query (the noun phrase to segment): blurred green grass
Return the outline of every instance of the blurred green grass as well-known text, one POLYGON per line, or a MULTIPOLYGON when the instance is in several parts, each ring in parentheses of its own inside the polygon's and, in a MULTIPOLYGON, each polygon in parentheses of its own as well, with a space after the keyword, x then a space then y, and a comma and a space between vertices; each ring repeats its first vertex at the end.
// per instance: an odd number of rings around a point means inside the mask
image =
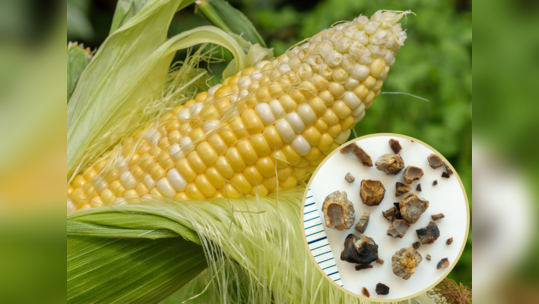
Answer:
MULTIPOLYGON (((404 95, 382 95, 377 99, 365 118, 355 129, 358 136, 367 134, 388 132, 409 135, 429 144, 445 156, 457 170, 467 191, 471 208, 472 198, 472 24, 471 0, 442 1, 420 0, 364 0, 360 1, 340 0, 306 2, 299 0, 286 1, 280 0, 232 0, 232 4, 248 16, 270 47, 275 48, 275 55, 280 55, 294 44, 341 20, 349 20, 361 14, 369 16, 379 9, 400 10, 412 10, 416 15, 409 15, 404 26, 407 30, 408 39, 398 55, 396 63, 391 71, 382 91, 387 92, 404 92, 427 98, 428 102, 404 95)), ((115 1, 95 0, 69 0, 85 19, 77 28, 68 26, 68 41, 78 41, 92 48, 98 47, 107 36, 115 7, 115 1)), ((187 29, 208 23, 191 6, 176 14, 168 34, 173 35, 187 29)), ((470 232, 469 241, 461 258, 449 277, 466 285, 472 282, 472 238, 470 232)), ((226 63, 212 65, 212 73, 216 75, 215 81, 219 80, 220 74, 226 63)))

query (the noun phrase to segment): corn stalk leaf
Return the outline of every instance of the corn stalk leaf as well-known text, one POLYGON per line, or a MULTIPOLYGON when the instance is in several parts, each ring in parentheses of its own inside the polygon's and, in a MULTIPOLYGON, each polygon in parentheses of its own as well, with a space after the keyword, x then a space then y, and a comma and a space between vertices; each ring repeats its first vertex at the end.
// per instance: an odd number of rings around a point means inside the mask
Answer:
POLYGON ((68 46, 67 55, 67 96, 68 102, 82 73, 91 60, 92 56, 90 51, 81 47, 80 45, 70 43, 68 46))
POLYGON ((67 235, 67 303, 157 303, 168 296, 195 277, 207 267, 202 247, 180 237, 153 240, 145 238, 108 238, 67 235))
POLYGON ((220 0, 203 0, 197 2, 197 7, 204 17, 208 19, 214 25, 227 32, 236 34, 253 44, 258 44, 264 47, 267 47, 265 42, 251 22, 242 12, 236 9, 226 1, 220 0))
POLYGON ((233 37, 214 27, 206 26, 184 32, 168 40, 166 34, 171 19, 176 10, 183 2, 179 0, 150 0, 139 12, 108 37, 82 75, 68 105, 67 114, 67 166, 68 178, 78 166, 87 163, 91 157, 99 154, 122 137, 108 134, 119 121, 133 112, 134 105, 142 99, 152 100, 161 94, 167 73, 175 52, 180 49, 206 43, 213 43, 229 49, 236 60, 236 72, 246 67, 247 61, 245 53, 233 37), (111 142, 99 147, 95 147, 95 140, 105 136, 111 138, 111 142), (89 154, 87 149, 92 146, 94 150, 89 154))

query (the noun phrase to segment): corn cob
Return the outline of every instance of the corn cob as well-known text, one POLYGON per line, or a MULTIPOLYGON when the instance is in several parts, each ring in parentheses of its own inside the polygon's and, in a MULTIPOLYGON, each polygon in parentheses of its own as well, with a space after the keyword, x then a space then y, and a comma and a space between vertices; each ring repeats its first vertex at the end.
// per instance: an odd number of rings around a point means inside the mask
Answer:
POLYGON ((320 164, 324 157, 349 138, 350 131, 364 116, 378 95, 399 50, 407 37, 398 21, 407 13, 399 13, 378 11, 370 19, 364 16, 322 31, 303 44, 270 61, 263 61, 225 80, 161 117, 158 122, 151 123, 74 177, 67 189, 67 212, 107 205, 119 205, 137 202, 143 198, 168 198, 200 200, 217 197, 239 198, 243 196, 260 195, 294 187, 320 164))

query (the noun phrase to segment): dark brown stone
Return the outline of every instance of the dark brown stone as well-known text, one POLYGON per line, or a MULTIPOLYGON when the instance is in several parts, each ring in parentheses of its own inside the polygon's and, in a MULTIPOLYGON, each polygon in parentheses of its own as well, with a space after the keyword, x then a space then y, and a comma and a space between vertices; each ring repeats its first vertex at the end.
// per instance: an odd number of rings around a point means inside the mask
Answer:
POLYGON ((419 180, 424 174, 423 170, 420 168, 414 166, 410 166, 405 169, 403 176, 407 184, 408 183, 409 184, 416 180, 419 180))
POLYGON ((368 298, 370 297, 370 294, 368 290, 366 289, 368 288, 363 287, 362 290, 362 295, 368 298))
POLYGON ((390 139, 389 142, 389 144, 394 153, 397 154, 402 150, 402 146, 400 145, 399 141, 394 139, 390 139))
POLYGON ((345 154, 352 153, 359 159, 363 166, 372 167, 373 165, 371 157, 361 148, 355 143, 352 143, 347 146, 343 148, 340 150, 341 154, 345 154))
POLYGON ((380 181, 370 180, 362 180, 361 185, 360 192, 360 196, 364 204, 368 206, 378 206, 384 198, 385 194, 385 189, 383 185, 380 181))
POLYGON ((364 212, 359 221, 356 225, 355 228, 355 230, 361 233, 365 233, 365 229, 366 230, 369 223, 370 217, 370 213, 366 212, 364 212))
POLYGON ((355 211, 353 205, 351 201, 347 199, 347 195, 345 191, 335 191, 326 197, 322 207, 322 211, 324 215, 325 219, 325 223, 327 227, 335 229, 341 231, 351 228, 354 223, 355 219, 354 215, 355 211))
POLYGON ((402 219, 397 219, 392 222, 388 229, 387 234, 387 235, 391 236, 395 238, 401 238, 403 237, 410 226, 410 225, 406 220, 402 219))
POLYGON ((435 186, 439 183, 438 182, 437 180, 434 180, 432 185, 435 186))
POLYGON ((398 197, 402 195, 411 191, 412 189, 412 187, 400 182, 396 182, 396 191, 395 196, 398 197))
POLYGON ((341 254, 341 260, 346 261, 350 263, 363 264, 370 264, 378 259, 378 246, 373 239, 366 236, 358 237, 353 234, 349 234, 345 240, 344 245, 344 249, 341 254))
POLYGON ((416 191, 421 192, 422 191, 421 184, 419 183, 416 188, 416 191))
POLYGON ((430 261, 431 260, 431 256, 432 255, 428 254, 426 255, 426 259, 430 261))
POLYGON ((439 156, 435 154, 432 154, 428 156, 429 166, 430 164, 431 168, 435 169, 443 165, 443 161, 439 156))
POLYGON ((442 213, 437 214, 431 215, 432 220, 436 221, 437 220, 444 218, 446 216, 442 213))
POLYGON ((393 255, 392 259, 392 263, 393 273, 399 277, 403 278, 404 280, 408 280, 415 272, 415 268, 420 264, 422 260, 422 256, 415 249, 411 248, 402 248, 393 255))
POLYGON ((444 168, 445 168, 445 172, 442 173, 442 177, 446 178, 450 178, 453 174, 453 172, 451 168, 446 164, 448 163, 443 162, 444 168))
POLYGON ((359 265, 355 265, 356 272, 357 271, 358 271, 366 269, 370 269, 374 267, 373 265, 361 264, 357 264, 359 265))
POLYGON ((448 258, 444 258, 438 262, 437 267, 437 269, 446 268, 450 266, 450 262, 449 262, 448 258))
POLYGON ((419 219, 422 214, 428 209, 429 205, 428 201, 420 197, 414 193, 407 193, 403 198, 399 204, 400 208, 400 213, 403 218, 411 224, 416 223, 419 219))
POLYGON ((418 240, 418 242, 413 243, 412 247, 415 249, 419 249, 421 245, 421 244, 418 240))
POLYGON ((405 164, 401 156, 397 155, 385 154, 378 158, 376 162, 376 166, 377 170, 385 172, 388 175, 395 175, 401 171, 404 168, 405 164))
POLYGON ((451 245, 453 242, 453 237, 449 238, 446 242, 446 245, 451 245))
MULTIPOLYGON (((398 207, 394 207, 390 209, 382 212, 384 217, 389 221, 391 222, 396 219, 402 219, 402 217, 400 214, 399 209, 398 207)), ((398 203, 397 204, 398 206, 398 203)))
POLYGON ((388 295, 389 293, 390 288, 386 285, 381 283, 378 283, 376 286, 376 293, 379 295, 388 295))
POLYGON ((435 222, 431 221, 430 221, 427 227, 419 229, 416 230, 417 235, 420 240, 422 244, 432 244, 439 238, 440 234, 440 233, 439 229, 435 222))
POLYGON ((345 180, 350 183, 354 182, 355 181, 355 177, 352 176, 351 173, 347 173, 345 177, 345 180))

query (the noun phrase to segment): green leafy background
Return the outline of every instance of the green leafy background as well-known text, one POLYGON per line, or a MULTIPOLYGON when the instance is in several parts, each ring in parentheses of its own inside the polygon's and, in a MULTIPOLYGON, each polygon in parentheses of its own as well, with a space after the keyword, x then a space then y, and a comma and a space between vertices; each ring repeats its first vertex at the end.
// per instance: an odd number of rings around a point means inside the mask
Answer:
MULTIPOLYGON (((472 45, 472 26, 471 1, 463 0, 444 1, 422 0, 326 0, 322 1, 282 0, 232 0, 231 3, 251 20, 269 46, 275 49, 275 56, 284 53, 289 47, 340 20, 349 20, 361 14, 371 16, 377 9, 412 10, 416 15, 409 15, 404 26, 407 30, 408 39, 398 55, 396 63, 383 88, 383 92, 404 92, 427 98, 428 102, 404 95, 380 95, 366 117, 355 129, 358 136, 375 133, 388 132, 405 134, 419 139, 431 145, 445 156, 457 169, 466 189, 471 205, 472 183, 472 71, 471 67, 472 45)), ((68 41, 76 41, 94 49, 102 43, 109 33, 117 1, 93 0, 68 0, 68 34, 68 41)), ((171 24, 169 36, 197 26, 209 24, 192 5, 177 13, 171 24)), ((449 277, 466 285, 472 281, 472 237, 470 232, 468 243, 461 258, 449 277)), ((218 82, 221 74, 231 56, 225 52, 225 62, 211 65, 211 73, 215 75, 213 81, 218 82)), ((178 61, 184 55, 180 52, 177 56, 178 61)))

